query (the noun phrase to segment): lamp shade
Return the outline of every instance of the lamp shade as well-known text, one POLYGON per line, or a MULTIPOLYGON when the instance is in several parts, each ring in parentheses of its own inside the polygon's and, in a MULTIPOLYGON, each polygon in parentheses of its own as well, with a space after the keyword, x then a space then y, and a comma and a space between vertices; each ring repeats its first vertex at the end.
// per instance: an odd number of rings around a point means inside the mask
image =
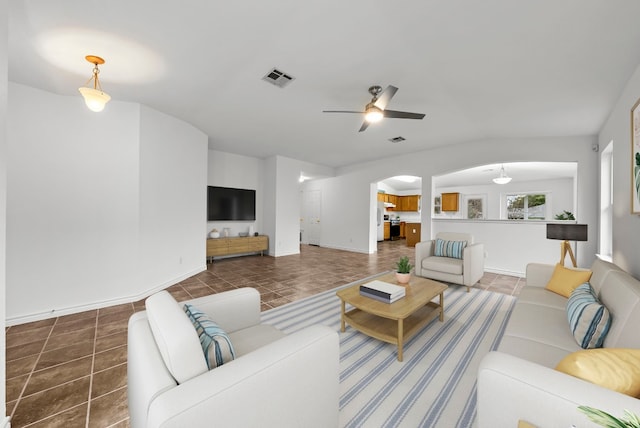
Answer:
POLYGON ((106 104, 111 98, 109 95, 100 90, 86 87, 82 87, 78 89, 84 98, 85 103, 90 110, 96 112, 101 112, 104 108, 106 104))
POLYGON ((504 164, 501 168, 501 169, 499 177, 493 179, 493 182, 497 184, 506 184, 508 183, 513 179, 507 175, 504 168, 504 164))
POLYGON ((509 183, 512 179, 511 177, 498 177, 493 179, 493 182, 497 184, 505 184, 509 183))
POLYGON ((367 107, 365 111, 365 120, 370 123, 374 123, 378 122, 383 119, 383 114, 382 110, 377 107, 372 105, 372 103, 370 103, 367 107))
POLYGON ((574 241, 588 241, 587 224, 569 224, 547 223, 546 233, 547 235, 547 239, 574 241))

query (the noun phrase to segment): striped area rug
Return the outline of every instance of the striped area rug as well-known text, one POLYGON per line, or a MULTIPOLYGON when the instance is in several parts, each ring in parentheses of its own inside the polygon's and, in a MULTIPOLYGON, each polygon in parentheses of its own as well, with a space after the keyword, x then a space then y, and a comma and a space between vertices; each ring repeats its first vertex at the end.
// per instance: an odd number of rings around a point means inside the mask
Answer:
MULTIPOLYGON (((452 285, 445 292, 445 322, 434 320, 404 345, 404 362, 397 362, 396 347, 361 334, 349 326, 344 333, 340 333, 340 427, 472 427, 476 412, 476 375, 479 362, 486 353, 497 347, 516 299, 508 295, 473 289, 468 294, 465 287, 452 285)), ((335 293, 340 287, 311 297, 263 312, 263 322, 271 324, 288 333, 315 324, 325 324, 340 331, 340 302, 335 293)))

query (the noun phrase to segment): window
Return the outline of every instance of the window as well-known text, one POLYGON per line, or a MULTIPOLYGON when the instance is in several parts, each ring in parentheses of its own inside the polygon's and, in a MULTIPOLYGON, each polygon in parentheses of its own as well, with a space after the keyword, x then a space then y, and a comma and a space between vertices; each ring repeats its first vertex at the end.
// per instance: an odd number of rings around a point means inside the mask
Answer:
POLYGON ((512 220, 545 220, 547 217, 547 201, 548 195, 544 193, 520 193, 516 194, 506 194, 507 215, 507 219, 512 220))
POLYGON ((612 261, 613 245, 613 232, 612 228, 613 220, 613 141, 611 141, 603 151, 600 160, 600 216, 599 257, 608 261, 612 261))

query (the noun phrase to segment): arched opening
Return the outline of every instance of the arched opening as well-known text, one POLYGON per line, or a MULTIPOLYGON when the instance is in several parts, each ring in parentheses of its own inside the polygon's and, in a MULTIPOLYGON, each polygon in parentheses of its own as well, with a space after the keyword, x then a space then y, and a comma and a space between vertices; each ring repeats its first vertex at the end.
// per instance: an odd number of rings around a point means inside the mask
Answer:
POLYGON ((410 175, 399 175, 382 179, 373 185, 376 194, 375 213, 375 235, 370 240, 375 246, 375 242, 400 240, 405 241, 411 232, 415 237, 419 237, 419 233, 407 228, 407 224, 420 223, 422 190, 422 177, 410 175))

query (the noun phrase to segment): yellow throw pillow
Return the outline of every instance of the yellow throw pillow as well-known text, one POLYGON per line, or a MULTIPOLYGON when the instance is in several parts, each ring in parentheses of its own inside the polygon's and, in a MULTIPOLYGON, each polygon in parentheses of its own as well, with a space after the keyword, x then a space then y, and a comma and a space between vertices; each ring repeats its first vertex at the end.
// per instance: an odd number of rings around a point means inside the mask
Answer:
POLYGON ((640 398, 640 349, 606 348, 599 348, 579 351, 569 354, 558 363, 556 370, 601 386, 633 397, 640 398))
POLYGON ((593 271, 587 270, 578 270, 567 268, 558 263, 555 268, 552 276, 545 288, 548 290, 568 298, 573 290, 582 284, 589 281, 593 271))

